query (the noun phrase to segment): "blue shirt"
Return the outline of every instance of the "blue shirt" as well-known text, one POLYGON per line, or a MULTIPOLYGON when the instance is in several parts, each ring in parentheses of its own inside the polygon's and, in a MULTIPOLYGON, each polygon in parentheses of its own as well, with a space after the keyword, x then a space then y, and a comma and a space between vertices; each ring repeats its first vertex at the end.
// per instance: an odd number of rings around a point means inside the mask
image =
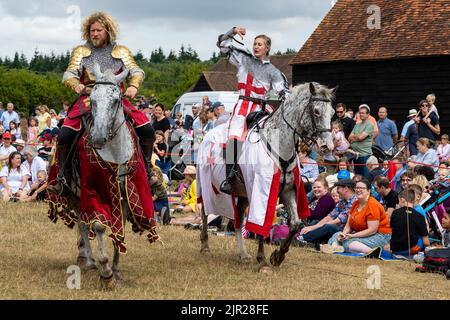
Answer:
POLYGON ((309 159, 308 158, 307 164, 302 164, 301 173, 301 175, 307 178, 308 178, 309 182, 313 183, 317 178, 319 175, 319 169, 317 164, 315 160, 309 159))
POLYGON ((398 134, 397 126, 396 126, 395 122, 387 118, 386 119, 380 120, 377 121, 378 129, 379 130, 378 135, 375 141, 375 145, 379 146, 382 150, 386 151, 393 147, 394 145, 393 140, 393 136, 398 134))
POLYGON ((2 122, 2 124, 5 130, 7 131, 11 130, 10 129, 9 125, 11 121, 13 121, 17 124, 19 125, 20 124, 20 120, 18 114, 14 111, 11 112, 11 113, 8 111, 4 111, 0 118, 0 122, 2 122))
POLYGON ((352 196, 349 200, 341 199, 336 205, 335 209, 331 212, 330 212, 328 216, 334 220, 339 217, 340 222, 340 226, 343 227, 347 222, 350 211, 353 205, 353 204, 357 199, 356 195, 352 195, 352 196))
POLYGON ((415 124, 415 121, 413 120, 411 120, 407 122, 406 123, 403 128, 401 134, 402 137, 406 137, 406 133, 407 133, 409 127, 413 124, 415 124))
POLYGON ((429 149, 425 154, 419 153, 417 155, 415 161, 419 163, 418 165, 429 165, 433 166, 433 170, 436 172, 438 169, 440 163, 436 150, 432 149, 429 149))

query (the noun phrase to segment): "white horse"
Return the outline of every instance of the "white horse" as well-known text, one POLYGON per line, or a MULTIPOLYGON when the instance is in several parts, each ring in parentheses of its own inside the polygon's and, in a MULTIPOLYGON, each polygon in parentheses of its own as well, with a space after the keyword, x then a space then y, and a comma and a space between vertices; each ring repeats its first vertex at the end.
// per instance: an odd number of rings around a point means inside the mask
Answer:
MULTIPOLYGON (((318 144, 320 150, 332 150, 333 146, 331 131, 331 119, 334 113, 332 102, 336 89, 329 89, 317 83, 307 83, 293 88, 292 92, 275 112, 259 121, 259 126, 249 130, 247 138, 242 147, 242 152, 238 162, 242 175, 241 179, 234 179, 233 186, 235 198, 219 192, 219 186, 225 178, 225 166, 222 154, 222 146, 227 142, 227 125, 219 126, 208 132, 200 146, 198 158, 197 189, 198 195, 203 202, 202 211, 201 253, 209 252, 207 225, 207 215, 212 214, 225 216, 234 219, 237 213, 238 222, 236 232, 238 255, 243 262, 252 259, 247 252, 244 244, 240 226, 243 222, 245 213, 250 201, 261 201, 252 194, 252 188, 258 188, 258 175, 255 179, 255 172, 259 173, 265 170, 272 173, 274 166, 282 173, 278 184, 279 196, 290 216, 290 232, 288 238, 281 244, 280 249, 273 252, 270 261, 273 266, 279 266, 282 262, 295 234, 301 229, 302 223, 297 214, 297 201, 298 177, 293 174, 299 170, 299 162, 296 150, 299 142, 313 142, 318 144), (255 159, 254 163, 249 163, 249 159, 255 159)), ((271 267, 266 261, 263 236, 258 236, 259 246, 257 257, 260 272, 270 271, 271 267)), ((259 207, 266 212, 267 208, 263 204, 259 207)))
MULTIPOLYGON (((130 212, 126 191, 127 163, 132 157, 135 149, 133 144, 134 140, 127 125, 123 110, 120 84, 128 77, 128 69, 115 76, 110 69, 102 73, 98 64, 94 68, 94 74, 97 80, 90 96, 92 108, 92 123, 88 129, 90 143, 96 153, 105 163, 112 163, 118 165, 118 170, 115 178, 119 181, 121 196, 121 204, 122 220, 125 225, 130 212)), ((109 266, 109 259, 106 252, 105 239, 106 227, 98 222, 94 222, 91 229, 95 233, 98 244, 98 251, 99 271, 103 285, 109 288, 113 288, 117 280, 122 280, 119 265, 120 252, 118 247, 114 245, 114 254, 112 267, 109 266)), ((78 263, 86 269, 92 269, 96 267, 93 257, 88 234, 91 227, 81 222, 79 228, 78 250, 79 248, 78 263)))

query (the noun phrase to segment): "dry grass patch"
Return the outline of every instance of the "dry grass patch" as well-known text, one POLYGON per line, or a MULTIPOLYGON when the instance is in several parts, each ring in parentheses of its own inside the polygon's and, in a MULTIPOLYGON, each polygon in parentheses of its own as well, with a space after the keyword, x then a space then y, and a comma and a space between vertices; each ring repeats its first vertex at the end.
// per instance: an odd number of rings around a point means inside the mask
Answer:
MULTIPOLYGON (((419 274, 414 271, 415 265, 407 262, 388 262, 331 256, 299 248, 292 248, 282 266, 271 275, 257 273, 257 263, 241 264, 236 255, 235 238, 210 236, 211 253, 207 256, 200 255, 199 232, 171 226, 158 228, 165 244, 150 244, 142 237, 132 233, 128 225, 127 240, 128 254, 122 257, 121 264, 125 282, 110 293, 100 289, 97 271, 83 272, 81 282, 81 290, 68 290, 66 286, 68 267, 76 262, 76 232, 68 229, 61 223, 53 224, 47 219, 47 206, 32 204, 0 204, 0 231, 3 236, 3 242, 0 248, 1 263, 0 274, 0 299, 150 299, 154 300, 177 299, 324 299, 450 299, 449 282, 443 276, 431 274, 419 274), (382 283, 380 290, 367 290, 367 268, 372 265, 380 266, 382 283)), ((250 254, 256 256, 257 246, 253 241, 246 241, 250 254)), ((268 256, 276 247, 267 247, 268 256)), ((93 247, 96 254, 96 242, 92 242, 93 247)), ((112 255, 112 244, 108 253, 112 255)))

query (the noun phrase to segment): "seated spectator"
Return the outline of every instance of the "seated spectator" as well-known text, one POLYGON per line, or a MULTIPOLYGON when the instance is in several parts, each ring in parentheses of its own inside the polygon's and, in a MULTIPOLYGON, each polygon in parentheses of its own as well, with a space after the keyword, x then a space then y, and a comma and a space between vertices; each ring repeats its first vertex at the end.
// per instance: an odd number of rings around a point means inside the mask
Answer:
POLYGON ((396 208, 396 207, 399 202, 398 196, 397 192, 391 189, 389 181, 386 177, 382 176, 377 176, 374 181, 374 186, 377 193, 381 195, 383 202, 384 207, 389 218, 391 217, 392 213, 396 208))
POLYGON ((329 214, 335 207, 335 203, 329 191, 328 183, 326 182, 325 178, 319 176, 313 184, 313 191, 315 199, 309 206, 311 212, 311 216, 308 220, 313 224, 314 224, 321 220, 329 214))
POLYGON ((438 145, 437 150, 438 157, 440 162, 444 162, 448 160, 450 160, 450 150, 449 137, 447 134, 443 134, 441 138, 441 144, 438 145))
POLYGON ((349 171, 349 166, 347 158, 343 157, 339 159, 337 167, 337 173, 330 175, 329 174, 326 178, 327 182, 330 188, 333 188, 334 184, 340 179, 351 179, 355 176, 354 175, 353 173, 349 171), (345 176, 348 172, 349 176, 349 177, 345 176))
POLYGON ((15 136, 16 139, 22 139, 21 129, 20 128, 15 121, 11 121, 9 124, 10 130, 11 135, 15 136))
POLYGON ((196 183, 196 170, 195 166, 188 165, 183 173, 185 177, 188 184, 188 188, 186 191, 185 196, 181 203, 182 205, 175 210, 179 210, 185 213, 197 213, 197 206, 196 183))
POLYGON ((339 203, 340 199, 339 193, 337 192, 337 188, 332 188, 330 192, 331 195, 336 205, 339 203))
POLYGON ((430 189, 429 182, 424 175, 418 175, 413 179, 412 183, 413 185, 417 185, 421 187, 422 189, 421 197, 421 201, 429 197, 429 187, 430 189))
MULTIPOLYGON (((415 195, 414 208, 414 209, 426 219, 427 219, 427 215, 421 204, 422 200, 423 192, 423 188, 416 184, 409 184, 408 188, 409 190, 413 190, 415 195)), ((428 227, 428 222, 427 225, 428 227)))
POLYGON ((418 152, 417 156, 415 160, 417 166, 431 166, 435 172, 436 172, 440 163, 439 160, 436 150, 430 148, 430 143, 429 139, 425 138, 420 138, 417 143, 418 152))
POLYGON ((152 194, 152 198, 154 205, 154 209, 156 213, 160 218, 160 221, 165 225, 170 224, 170 210, 168 198, 168 194, 166 189, 162 172, 157 166, 156 166, 151 169, 150 179, 150 183, 152 194))
POLYGON ((321 251, 326 253, 341 252, 353 252, 366 254, 371 252, 374 248, 383 247, 388 244, 391 238, 391 231, 389 223, 389 219, 382 205, 370 196, 370 183, 366 180, 356 183, 355 191, 357 199, 352 206, 348 220, 342 232, 338 232, 333 235, 326 245, 321 245, 321 251))
POLYGON ((449 177, 450 179, 449 173, 449 169, 445 167, 440 167, 438 171, 438 177, 436 181, 439 183, 445 183, 449 182, 449 177))
POLYGON ((15 147, 12 144, 12 136, 9 132, 5 132, 2 136, 2 144, 0 147, 0 167, 7 165, 7 164, 10 154, 17 151, 15 147))
POLYGON ((301 174, 304 180, 307 180, 304 182, 314 182, 317 178, 319 175, 319 169, 316 161, 310 158, 310 157, 312 150, 311 148, 305 145, 302 145, 301 149, 299 154, 301 163, 301 174))
POLYGON ((38 154, 43 160, 48 162, 50 159, 52 155, 53 142, 53 138, 50 134, 46 133, 40 139, 40 143, 41 141, 43 145, 40 147, 38 147, 38 154))
POLYGON ((31 186, 28 194, 29 194, 27 201, 44 201, 46 196, 46 191, 48 183, 47 178, 47 173, 45 170, 41 170, 37 172, 37 180, 31 186))
POLYGON ((400 192, 408 188, 412 183, 415 176, 414 171, 410 169, 404 172, 403 173, 400 178, 400 192))
POLYGON ((45 171, 46 174, 47 172, 47 166, 44 160, 40 157, 38 155, 36 148, 29 146, 28 146, 24 148, 23 153, 25 160, 23 164, 27 169, 30 173, 29 185, 38 183, 38 172, 41 171, 45 171))
POLYGON ((412 255, 422 251, 426 247, 430 245, 426 223, 424 217, 414 209, 415 195, 414 191, 409 189, 410 190, 404 190, 400 195, 400 208, 395 210, 392 214, 390 225, 392 229, 392 236, 389 245, 386 245, 384 249, 393 253, 393 254, 408 255, 412 255), (419 242, 420 238, 422 241, 419 242))
POLYGON ((340 197, 340 199, 333 210, 329 214, 316 224, 306 227, 301 230, 300 235, 296 238, 299 245, 304 245, 305 243, 318 243, 327 242, 331 236, 337 232, 341 231, 346 224, 351 207, 356 200, 356 196, 354 194, 355 183, 352 179, 339 180, 336 184, 337 192, 340 197))
POLYGON ((368 179, 371 184, 372 184, 376 176, 383 176, 385 175, 385 171, 380 168, 380 165, 377 158, 374 156, 370 156, 368 160, 367 161, 367 167, 369 172, 368 179))
POLYGON ((3 201, 7 202, 13 198, 17 200, 23 201, 27 199, 27 191, 29 190, 28 183, 28 178, 30 174, 26 168, 26 167, 21 164, 21 157, 19 153, 15 151, 10 154, 8 160, 8 164, 1 169, 0 174, 0 181, 3 187, 3 201))

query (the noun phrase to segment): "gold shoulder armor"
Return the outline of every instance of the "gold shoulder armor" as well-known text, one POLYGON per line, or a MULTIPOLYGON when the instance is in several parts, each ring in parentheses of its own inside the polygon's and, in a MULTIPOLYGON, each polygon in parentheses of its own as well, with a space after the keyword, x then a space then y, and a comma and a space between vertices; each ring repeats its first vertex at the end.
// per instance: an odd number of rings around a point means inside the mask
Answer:
POLYGON ((139 68, 139 67, 135 61, 133 56, 130 50, 125 46, 120 45, 116 45, 113 49, 112 51, 112 55, 114 58, 122 60, 124 64, 125 68, 129 69, 130 70, 135 68, 139 68))
POLYGON ((72 71, 79 70, 81 63, 82 59, 90 56, 91 54, 91 50, 86 45, 82 45, 73 49, 68 68, 68 70, 72 71))

